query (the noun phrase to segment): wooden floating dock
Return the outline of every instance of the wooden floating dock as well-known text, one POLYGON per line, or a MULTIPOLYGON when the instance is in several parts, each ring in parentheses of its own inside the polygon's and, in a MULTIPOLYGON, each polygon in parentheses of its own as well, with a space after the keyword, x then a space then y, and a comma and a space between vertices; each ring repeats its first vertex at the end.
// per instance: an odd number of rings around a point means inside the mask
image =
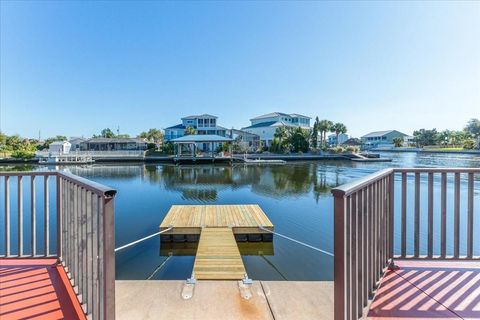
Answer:
POLYGON ((228 227, 232 228, 234 234, 258 234, 269 233, 258 228, 260 226, 273 231, 273 225, 261 208, 257 205, 250 204, 248 205, 173 205, 160 225, 160 231, 167 229, 170 227, 174 228, 164 234, 168 235, 200 235, 203 226, 205 228, 212 227, 228 227))
POLYGON ((267 231, 259 229, 260 226, 273 231, 273 225, 261 208, 257 205, 173 205, 160 225, 160 231, 173 228, 161 235, 161 240, 169 245, 173 242, 181 243, 198 242, 192 277, 199 280, 243 280, 247 275, 236 240, 241 241, 271 241, 273 235, 267 231))

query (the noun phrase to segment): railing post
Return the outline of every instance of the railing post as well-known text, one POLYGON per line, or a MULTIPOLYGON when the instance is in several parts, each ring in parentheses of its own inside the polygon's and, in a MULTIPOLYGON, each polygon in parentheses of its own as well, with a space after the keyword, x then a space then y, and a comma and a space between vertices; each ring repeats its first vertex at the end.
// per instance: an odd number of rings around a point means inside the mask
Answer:
POLYGON ((103 254, 104 258, 103 274, 105 278, 103 292, 105 300, 104 313, 105 311, 104 319, 109 320, 115 319, 115 255, 114 251, 115 247, 115 238, 114 215, 114 196, 104 195, 103 198, 103 226, 104 230, 103 235, 104 239, 103 246, 104 250, 103 254))
POLYGON ((334 320, 344 320, 347 314, 346 310, 345 297, 346 292, 345 289, 345 198, 343 194, 341 195, 334 194, 334 320))
POLYGON ((395 214, 394 216, 395 200, 394 194, 395 192, 395 173, 393 170, 389 177, 389 210, 388 215, 389 213, 388 220, 389 218, 388 243, 389 246, 388 251, 388 255, 389 255, 388 259, 393 259, 394 255, 394 220, 395 214))
POLYGON ((62 189, 61 187, 62 181, 60 177, 57 172, 56 177, 56 213, 57 217, 56 226, 57 231, 56 240, 56 253, 58 258, 62 258, 63 257, 62 246, 62 211, 62 200, 63 202, 62 195, 62 189))

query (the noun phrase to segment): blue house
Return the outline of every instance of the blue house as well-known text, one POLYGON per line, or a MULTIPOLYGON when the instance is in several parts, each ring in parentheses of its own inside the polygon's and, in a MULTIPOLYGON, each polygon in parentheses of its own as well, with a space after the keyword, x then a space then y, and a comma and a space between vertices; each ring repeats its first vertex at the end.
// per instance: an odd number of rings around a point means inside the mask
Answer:
POLYGON ((217 125, 217 121, 218 117, 212 115, 206 114, 200 115, 194 115, 181 118, 182 123, 177 125, 166 128, 165 129, 164 141, 167 142, 173 139, 179 138, 184 136, 187 128, 191 127, 195 130, 197 135, 216 135, 220 136, 225 137, 227 129, 223 127, 217 125))

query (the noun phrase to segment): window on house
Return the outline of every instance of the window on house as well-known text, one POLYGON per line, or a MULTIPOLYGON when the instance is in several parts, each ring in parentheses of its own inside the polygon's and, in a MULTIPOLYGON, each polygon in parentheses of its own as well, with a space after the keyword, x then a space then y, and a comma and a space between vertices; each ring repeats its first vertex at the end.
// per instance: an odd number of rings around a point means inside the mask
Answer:
POLYGON ((202 119, 198 119, 198 125, 199 127, 203 127, 204 125, 204 120, 202 119))

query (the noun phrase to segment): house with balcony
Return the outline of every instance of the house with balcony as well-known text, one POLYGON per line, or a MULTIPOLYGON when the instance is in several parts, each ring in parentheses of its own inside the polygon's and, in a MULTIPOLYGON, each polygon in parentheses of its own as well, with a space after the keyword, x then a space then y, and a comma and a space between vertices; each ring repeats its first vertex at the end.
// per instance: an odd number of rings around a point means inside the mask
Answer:
POLYGON ((250 133, 258 135, 265 146, 269 147, 272 141, 273 141, 275 132, 278 127, 300 127, 306 129, 311 129, 310 124, 311 118, 307 116, 294 113, 290 114, 283 113, 279 112, 274 112, 255 117, 255 118, 250 119, 252 125, 242 128, 242 130, 250 133))
POLYGON ((224 137, 226 136, 226 131, 227 129, 217 124, 218 117, 212 115, 206 114, 200 115, 194 115, 188 116, 181 118, 182 123, 166 128, 165 129, 164 141, 167 142, 184 136, 188 127, 195 129, 197 135, 216 135, 224 137))

